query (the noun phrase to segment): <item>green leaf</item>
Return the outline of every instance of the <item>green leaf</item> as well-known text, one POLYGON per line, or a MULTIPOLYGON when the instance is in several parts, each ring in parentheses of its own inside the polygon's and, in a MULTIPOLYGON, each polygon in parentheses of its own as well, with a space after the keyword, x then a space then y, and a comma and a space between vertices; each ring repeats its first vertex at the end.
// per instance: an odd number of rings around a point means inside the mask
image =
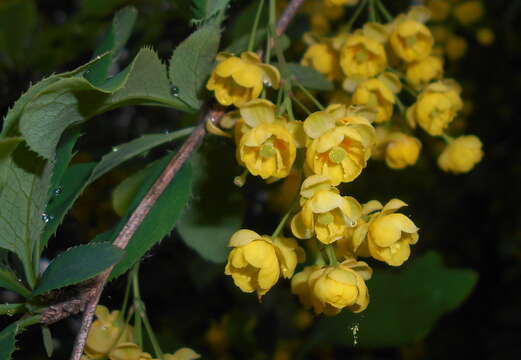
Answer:
POLYGON ((61 288, 82 282, 99 274, 122 259, 124 251, 108 243, 91 243, 70 248, 56 257, 49 265, 43 274, 40 282, 32 295, 37 296, 52 290, 61 288))
POLYGON ((26 146, 18 146, 9 157, 0 161, 0 211, 0 247, 16 253, 26 268, 26 275, 30 276, 27 271, 33 264, 33 254, 38 252, 40 237, 45 224, 44 210, 47 202, 52 168, 52 163, 48 163, 29 150, 26 146))
POLYGON ((281 78, 292 78, 296 80, 301 83, 304 87, 311 90, 324 91, 332 91, 334 88, 333 84, 322 74, 315 70, 309 67, 304 66, 294 63, 287 63, 285 67, 280 64, 275 64, 281 73, 281 78))
POLYGON ((148 169, 144 168, 128 177, 119 184, 114 190, 112 194, 112 204, 115 211, 119 216, 123 216, 127 211, 131 205, 134 198, 148 175, 148 169))
MULTIPOLYGON (((48 240, 57 229, 66 214, 80 195, 88 185, 92 183, 104 174, 132 158, 148 151, 157 146, 170 142, 187 135, 192 131, 192 127, 166 134, 148 134, 124 144, 114 147, 113 151, 103 156, 99 163, 78 164, 66 169, 64 175, 60 178, 60 182, 53 182, 53 190, 59 189, 58 193, 52 193, 52 197, 47 207, 46 212, 49 220, 42 236, 42 241, 45 245, 48 240)), ((71 141, 64 141, 56 154, 67 153, 71 148, 71 141)))
MULTIPOLYGON (((113 279, 123 274, 135 264, 149 249, 163 238, 172 230, 180 216, 187 202, 191 192, 192 172, 189 164, 185 164, 181 169, 156 202, 128 244, 125 255, 122 261, 117 264, 109 279, 113 279)), ((173 155, 168 155, 147 168, 147 175, 144 182, 141 186, 126 214, 120 221, 111 231, 101 234, 92 241, 96 242, 105 241, 113 242, 127 222, 134 209, 136 208, 171 159, 173 155)))
POLYGON ((206 81, 212 70, 216 54, 219 46, 221 30, 218 26, 209 24, 197 30, 177 46, 172 55, 169 66, 169 74, 171 82, 178 89, 178 97, 185 103, 194 109, 199 109, 202 105, 201 95, 200 93, 206 81))
POLYGON ((48 86, 34 97, 25 107, 20 119, 20 129, 30 148, 46 159, 52 159, 59 140, 63 132, 71 125, 80 123, 102 113, 121 106, 133 104, 169 106, 187 110, 187 108, 170 94, 170 87, 166 74, 166 70, 154 51, 148 48, 142 48, 132 63, 123 71, 101 85, 95 86, 83 77, 76 77, 64 78, 48 86))
MULTIPOLYGON (((250 36, 250 33, 246 33, 231 43, 224 51, 235 54, 239 54, 247 50, 250 36)), ((260 43, 266 36, 266 29, 259 29, 256 33, 254 44, 254 48, 258 47, 260 43)))
POLYGON ((3 63, 10 67, 18 66, 23 63, 28 50, 30 50, 31 42, 37 23, 37 9, 34 1, 28 0, 3 1, 0 7, 0 63, 3 63))
POLYGON ((12 355, 15 350, 16 341, 17 327, 17 323, 14 323, 4 329, 0 333, 0 360, 10 360, 12 355))
POLYGON ((218 263, 222 263, 226 261, 229 249, 227 246, 230 236, 241 227, 244 210, 244 204, 241 194, 233 183, 233 177, 241 171, 236 164, 233 148, 219 143, 206 142, 192 158, 192 162, 194 174, 194 198, 179 221, 177 228, 185 243, 196 251, 207 260, 218 263))
POLYGON ((0 138, 0 161, 1 161, 7 158, 15 149, 18 145, 19 143, 23 141, 23 137, 14 137, 10 138, 6 138, 4 139, 0 138))
POLYGON ((194 17, 193 22, 198 25, 200 25, 212 21, 213 23, 220 24, 223 20, 225 11, 230 1, 231 0, 192 0, 192 12, 194 17))
POLYGON ((114 17, 110 28, 105 35, 103 39, 94 53, 94 56, 98 56, 107 52, 110 52, 110 56, 106 57, 89 68, 89 72, 85 77, 93 84, 102 84, 106 79, 110 68, 117 58, 119 52, 128 40, 130 36, 137 17, 137 9, 132 6, 127 6, 116 13, 114 17))
POLYGON ((4 288, 17 293, 25 297, 30 297, 30 292, 17 278, 13 271, 9 268, 5 266, 0 265, 0 288, 4 288))
POLYGON ((309 346, 318 343, 353 345, 353 335, 351 327, 358 326, 358 346, 366 348, 373 348, 397 346, 413 343, 425 338, 435 324, 442 315, 458 307, 467 298, 477 282, 477 275, 474 271, 467 269, 450 269, 443 265, 440 255, 434 252, 430 252, 408 264, 403 269, 376 269, 372 279, 367 282, 371 299, 369 306, 362 314, 352 314, 345 310, 341 314, 331 318, 323 318, 318 324, 312 341, 309 346))
POLYGON ((43 344, 47 354, 48 358, 52 358, 52 355, 54 351, 54 343, 51 332, 49 328, 50 327, 44 326, 42 325, 41 327, 43 344))

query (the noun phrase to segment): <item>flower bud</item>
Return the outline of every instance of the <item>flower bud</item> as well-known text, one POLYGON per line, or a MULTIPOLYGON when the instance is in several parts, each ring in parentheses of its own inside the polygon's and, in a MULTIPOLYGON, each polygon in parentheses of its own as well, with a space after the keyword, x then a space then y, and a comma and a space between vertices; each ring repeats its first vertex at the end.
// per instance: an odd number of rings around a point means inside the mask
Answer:
POLYGON ((456 174, 469 172, 483 157, 482 144, 479 138, 473 135, 468 135, 466 136, 462 136, 454 140, 447 146, 438 159, 438 164, 440 168, 447 172, 451 172, 456 174))

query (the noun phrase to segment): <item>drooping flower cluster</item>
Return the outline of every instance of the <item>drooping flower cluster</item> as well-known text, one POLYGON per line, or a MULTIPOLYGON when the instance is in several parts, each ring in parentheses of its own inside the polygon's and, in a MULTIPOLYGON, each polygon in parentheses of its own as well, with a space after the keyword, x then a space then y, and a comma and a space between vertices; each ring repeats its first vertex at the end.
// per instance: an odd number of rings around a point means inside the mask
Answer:
MULTIPOLYGON (((373 149, 376 159, 385 159, 388 166, 394 169, 401 169, 415 164, 422 148, 421 141, 412 134, 417 126, 430 135, 442 137, 449 145, 452 141, 452 137, 446 134, 463 108, 463 102, 461 98, 461 88, 455 80, 443 78, 443 60, 435 51, 435 36, 425 24, 431 13, 426 7, 412 7, 410 11, 384 23, 370 22, 365 23, 362 28, 349 32, 341 32, 331 37, 312 35, 306 37, 309 47, 302 59, 302 64, 313 68, 342 87, 346 94, 344 102, 366 106, 376 112, 377 149, 373 149)), ((481 157, 474 157, 473 165, 450 170, 454 173, 469 172, 481 157)), ((481 5, 480 1, 468 1, 457 6, 473 8, 481 5)), ((449 168, 439 160, 440 168, 446 172, 449 168)), ((460 15, 461 9, 454 12, 460 15)), ((432 0, 430 4, 438 3, 432 0)))
MULTIPOLYGON (((424 134, 442 138, 448 143, 438 159, 439 167, 446 172, 461 173, 470 171, 482 158, 481 142, 473 135, 454 139, 446 133, 463 107, 461 88, 456 81, 443 78, 443 59, 434 52, 435 38, 426 23, 430 12, 424 7, 413 7, 408 13, 392 18, 379 0, 375 0, 386 22, 375 21, 374 8, 368 13, 374 17, 358 29, 351 31, 355 18, 333 35, 331 24, 339 19, 333 12, 318 12, 317 8, 331 9, 354 1, 311 1, 302 11, 311 16, 311 31, 303 37, 308 46, 302 56, 301 65, 313 68, 336 86, 333 95, 317 94, 318 99, 330 98, 326 107, 300 82, 299 75, 278 64, 285 75, 282 86, 277 68, 263 63, 248 51, 237 57, 230 54, 217 56, 218 63, 207 85, 221 105, 237 107, 226 114, 214 133, 232 137, 235 141, 237 162, 246 169, 234 182, 242 187, 249 175, 257 176, 270 183, 283 179, 283 184, 272 203, 289 209, 271 236, 246 229, 238 230, 229 241, 230 251, 225 271, 242 291, 264 297, 280 278, 291 279, 291 289, 305 307, 312 308, 316 314, 336 315, 344 308, 359 313, 369 306, 369 293, 366 283, 372 276, 371 266, 359 258, 370 258, 394 267, 403 265, 411 256, 411 248, 419 239, 419 229, 409 216, 399 213, 406 203, 393 198, 384 205, 375 199, 362 204, 354 197, 342 194, 338 186, 358 179, 370 158, 384 160, 391 169, 403 169, 418 162, 423 145, 413 132, 420 128, 424 134), (269 84, 278 91, 277 97, 263 84, 269 84), (305 261, 304 267, 299 271, 298 264, 305 261), (290 230, 294 238, 283 235, 290 230), (296 103, 301 113, 292 110, 296 103), (308 101, 300 101, 303 95, 308 101), (317 107, 314 112, 308 106, 317 107)), ((354 16, 361 14, 362 8, 358 8, 354 16)))
MULTIPOLYGON (((133 330, 132 326, 126 324, 124 319, 120 311, 114 311, 110 312, 105 306, 98 305, 96 309, 96 319, 93 323, 89 331, 82 360, 96 360, 100 359, 119 360, 154 360, 150 354, 142 350, 134 341, 133 330)), ((173 354, 163 354, 163 360, 192 360, 199 359, 201 356, 191 349, 187 348, 181 348, 173 354)))

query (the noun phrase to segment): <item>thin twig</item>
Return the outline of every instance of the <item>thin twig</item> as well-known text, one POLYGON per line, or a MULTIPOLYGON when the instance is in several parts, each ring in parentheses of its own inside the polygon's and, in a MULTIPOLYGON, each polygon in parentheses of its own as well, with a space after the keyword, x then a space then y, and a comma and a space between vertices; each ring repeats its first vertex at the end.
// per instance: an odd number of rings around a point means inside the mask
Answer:
MULTIPOLYGON (((166 167, 163 172, 142 200, 122 230, 113 243, 117 247, 124 249, 132 237, 152 208, 160 196, 189 157, 202 141, 206 133, 205 126, 207 121, 215 122, 222 117, 223 113, 222 109, 217 110, 213 109, 203 114, 198 125, 166 167)), ((93 317, 103 289, 106 282, 112 270, 112 266, 98 277, 93 288, 91 289, 88 300, 85 307, 81 327, 77 336, 71 356, 71 360, 78 360, 81 358, 89 330, 92 323, 93 317)))
POLYGON ((291 0, 285 9, 283 13, 277 23, 277 35, 280 36, 284 33, 302 4, 304 0, 291 0))

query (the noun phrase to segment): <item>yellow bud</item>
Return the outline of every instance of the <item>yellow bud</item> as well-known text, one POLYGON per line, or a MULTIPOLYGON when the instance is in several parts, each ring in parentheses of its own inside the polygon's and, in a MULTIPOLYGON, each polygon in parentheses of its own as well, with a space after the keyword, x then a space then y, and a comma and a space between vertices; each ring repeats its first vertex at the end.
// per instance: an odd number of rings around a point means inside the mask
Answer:
POLYGON ((447 146, 438 159, 438 164, 440 168, 447 172, 451 172, 457 174, 469 172, 483 158, 482 143, 478 137, 471 135, 462 136, 454 140, 447 146))
POLYGON ((390 39, 390 43, 393 50, 398 57, 407 62, 417 61, 427 57, 430 53, 434 42, 433 37, 429 29, 420 22, 408 19, 398 23, 391 34, 390 39))
POLYGON ((482 18, 484 11, 481 1, 475 0, 470 1, 466 1, 456 6, 453 12, 454 15, 459 22, 464 25, 469 25, 478 21, 482 18))
POLYGON ((397 169, 402 169, 408 166, 416 164, 421 148, 421 143, 417 138, 400 133, 390 134, 390 139, 386 147, 385 156, 386 163, 390 168, 397 169))

